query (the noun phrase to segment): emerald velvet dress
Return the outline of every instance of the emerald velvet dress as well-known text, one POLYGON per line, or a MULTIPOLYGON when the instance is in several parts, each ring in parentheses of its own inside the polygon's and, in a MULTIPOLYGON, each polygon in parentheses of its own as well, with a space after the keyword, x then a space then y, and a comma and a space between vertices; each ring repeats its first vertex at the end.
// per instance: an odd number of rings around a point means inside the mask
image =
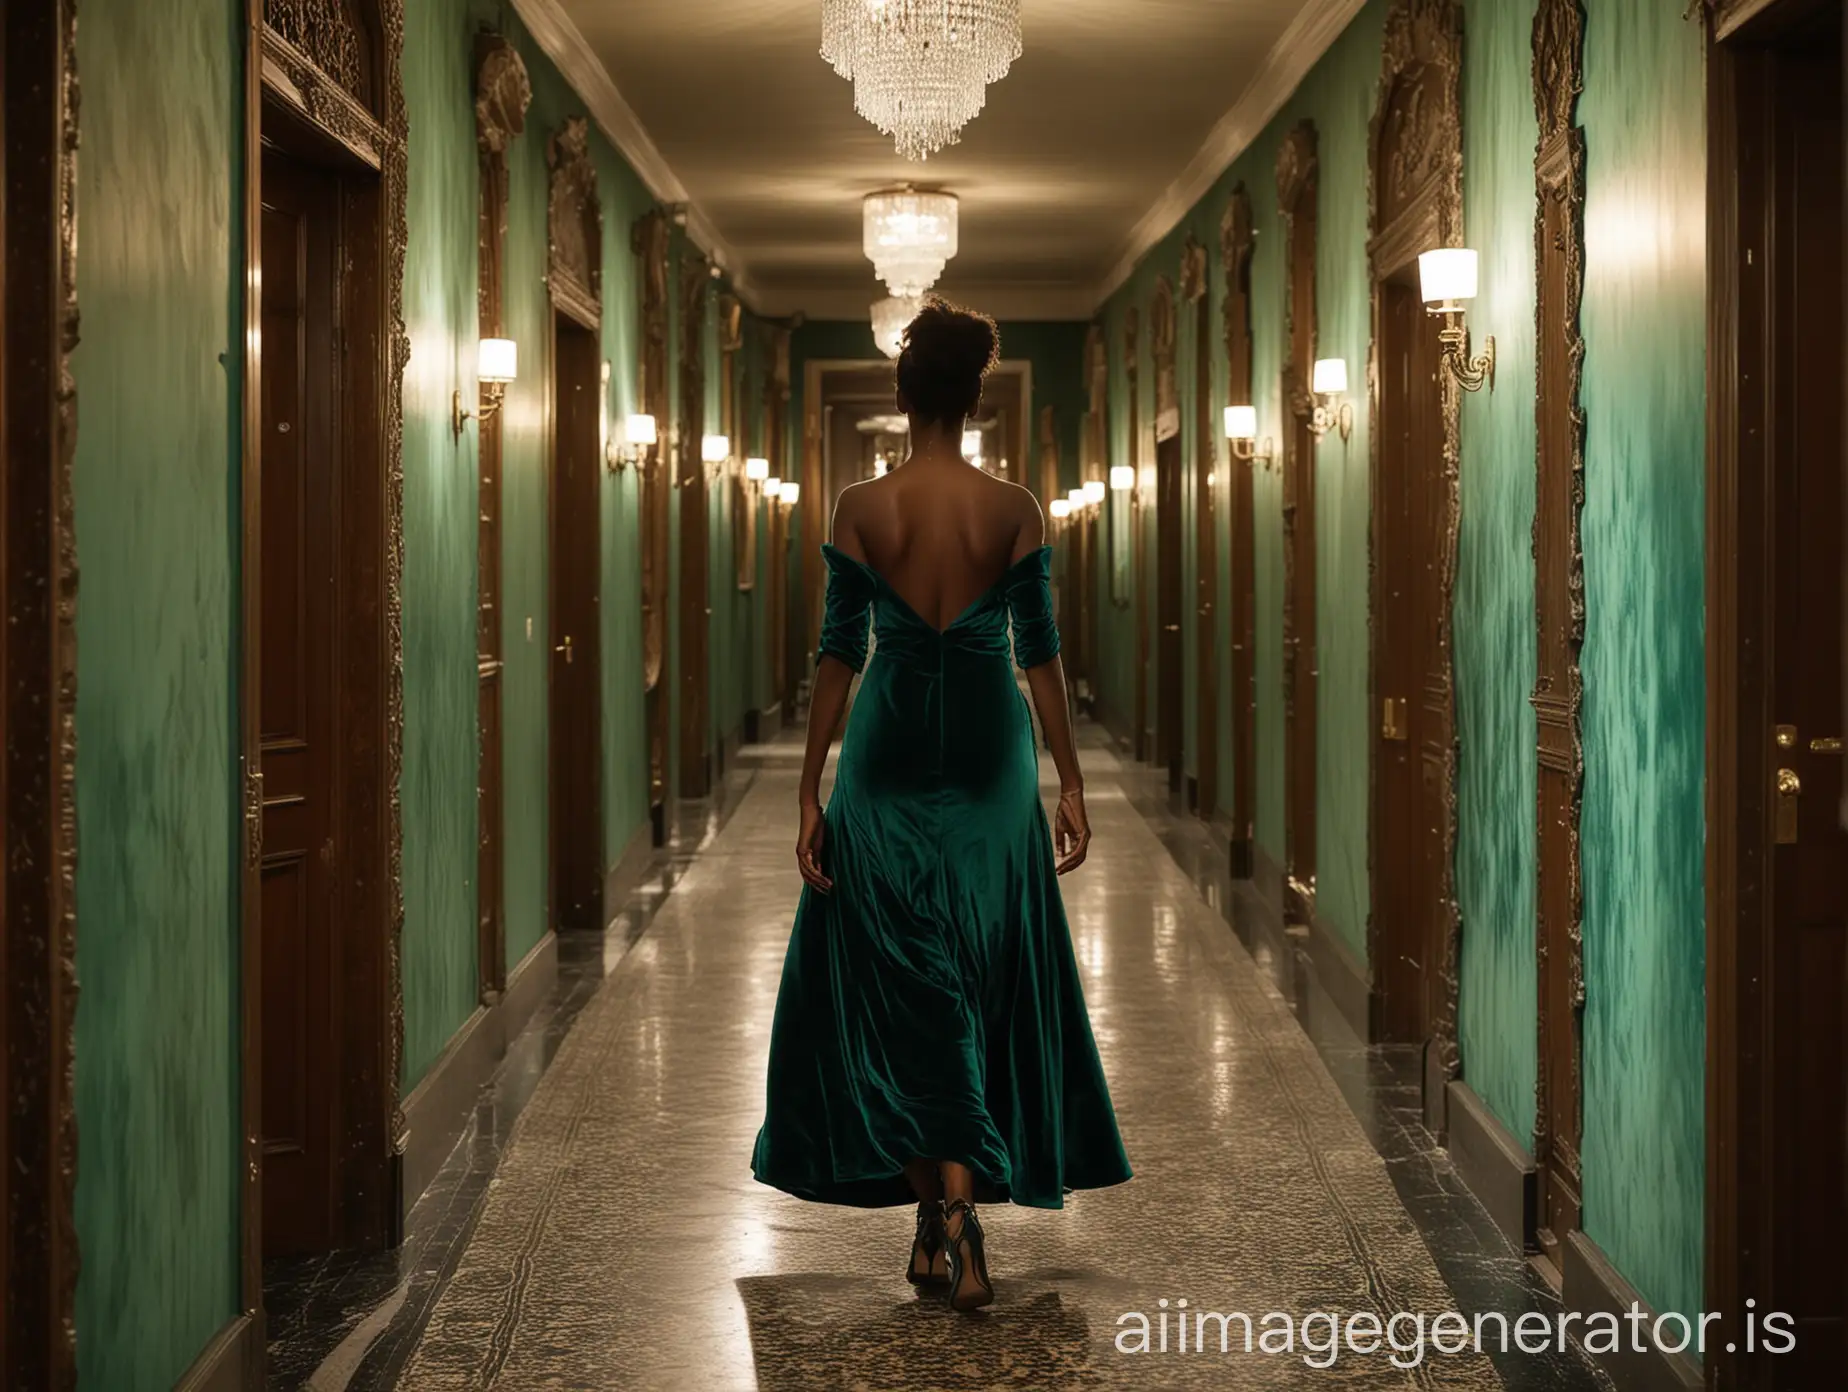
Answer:
POLYGON ((1049 586, 1050 547, 1028 554, 942 631, 923 621, 874 570, 830 546, 822 548, 830 576, 820 650, 863 672, 826 810, 821 860, 833 890, 804 887, 781 978, 769 1055, 766 1114, 752 1157, 756 1179, 806 1199, 864 1207, 913 1202, 902 1168, 912 1158, 958 1161, 972 1168, 977 1200, 1057 1208, 1067 1190, 1113 1185, 1131 1177, 1084 1004, 1040 796, 1034 725, 1010 664, 1009 637, 1022 668, 1046 662, 1060 650, 1049 586), (874 616, 876 651, 866 664, 869 613, 874 616))

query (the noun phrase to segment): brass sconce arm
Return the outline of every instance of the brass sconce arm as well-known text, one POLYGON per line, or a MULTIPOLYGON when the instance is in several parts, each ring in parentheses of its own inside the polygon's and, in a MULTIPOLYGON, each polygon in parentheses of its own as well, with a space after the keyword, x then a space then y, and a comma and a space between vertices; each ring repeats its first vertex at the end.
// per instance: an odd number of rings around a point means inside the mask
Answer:
POLYGON ((482 382, 479 387, 479 396, 476 410, 470 411, 463 403, 463 394, 459 388, 452 393, 452 431, 458 439, 471 416, 482 423, 494 416, 502 407, 506 384, 498 382, 482 382))
POLYGON ((1468 391, 1479 391, 1485 384, 1493 392, 1495 360, 1495 341, 1492 335, 1484 338, 1482 353, 1470 357, 1468 331, 1463 322, 1463 313, 1460 307, 1445 306, 1431 311, 1445 315, 1446 322, 1440 333, 1444 367, 1461 388, 1468 391))
POLYGON ((1273 437, 1267 436, 1260 442, 1251 438, 1242 438, 1234 437, 1229 440, 1229 448, 1233 459, 1240 462, 1258 462, 1268 465, 1275 459, 1275 443, 1273 437))
POLYGON ((1354 412, 1352 403, 1331 393, 1315 393, 1303 392, 1297 394, 1292 403, 1298 416, 1302 418, 1312 434, 1319 440, 1333 430, 1337 432, 1344 443, 1350 441, 1354 423, 1354 412))

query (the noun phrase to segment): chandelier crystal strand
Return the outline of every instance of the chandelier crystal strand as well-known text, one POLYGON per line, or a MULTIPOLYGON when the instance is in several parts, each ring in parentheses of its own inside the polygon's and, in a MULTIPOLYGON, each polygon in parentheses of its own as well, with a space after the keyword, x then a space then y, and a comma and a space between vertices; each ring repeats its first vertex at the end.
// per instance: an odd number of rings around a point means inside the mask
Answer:
POLYGON ((922 305, 916 297, 889 297, 870 305, 871 326, 876 345, 885 356, 896 359, 901 351, 903 334, 917 314, 922 305))
POLYGON ((893 139, 900 154, 918 161, 959 139, 960 129, 982 111, 988 85, 1001 79, 1021 52, 1019 0, 823 0, 823 54, 838 73, 854 82, 856 111, 893 139))
POLYGON ((863 250, 893 297, 915 298, 933 286, 948 262, 958 251, 958 199, 951 193, 918 191, 907 188, 870 193, 863 201, 863 250))

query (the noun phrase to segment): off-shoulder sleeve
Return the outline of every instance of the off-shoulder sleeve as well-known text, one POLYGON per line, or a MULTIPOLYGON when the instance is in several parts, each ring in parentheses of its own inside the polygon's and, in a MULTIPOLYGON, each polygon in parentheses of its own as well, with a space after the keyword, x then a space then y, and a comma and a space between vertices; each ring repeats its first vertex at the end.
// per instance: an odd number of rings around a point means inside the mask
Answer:
POLYGON ((876 589, 867 568, 831 546, 822 548, 829 574, 818 655, 832 655, 859 673, 864 668, 868 645, 869 613, 876 589))
POLYGON ((1060 638, 1055 616, 1050 584, 1051 548, 1043 547, 1016 563, 1007 577, 1006 596, 1012 625, 1015 660, 1022 669, 1034 667, 1049 661, 1060 653, 1060 638))

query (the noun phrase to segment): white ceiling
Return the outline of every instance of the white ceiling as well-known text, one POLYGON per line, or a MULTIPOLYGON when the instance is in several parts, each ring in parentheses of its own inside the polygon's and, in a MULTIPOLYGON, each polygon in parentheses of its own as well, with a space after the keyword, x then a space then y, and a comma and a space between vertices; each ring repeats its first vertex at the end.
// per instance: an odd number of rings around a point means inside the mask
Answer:
POLYGON ((1147 247, 1164 235, 1265 123, 1352 15, 1362 0, 1022 0, 1024 53, 957 144, 921 165, 906 160, 853 110, 851 88, 818 56, 820 0, 513 0, 520 14, 657 196, 689 205, 690 230, 725 263, 748 300, 762 313, 859 318, 882 292, 861 252, 859 199, 865 192, 905 180, 960 195, 960 251, 937 288, 1006 318, 1087 318, 1147 247))

